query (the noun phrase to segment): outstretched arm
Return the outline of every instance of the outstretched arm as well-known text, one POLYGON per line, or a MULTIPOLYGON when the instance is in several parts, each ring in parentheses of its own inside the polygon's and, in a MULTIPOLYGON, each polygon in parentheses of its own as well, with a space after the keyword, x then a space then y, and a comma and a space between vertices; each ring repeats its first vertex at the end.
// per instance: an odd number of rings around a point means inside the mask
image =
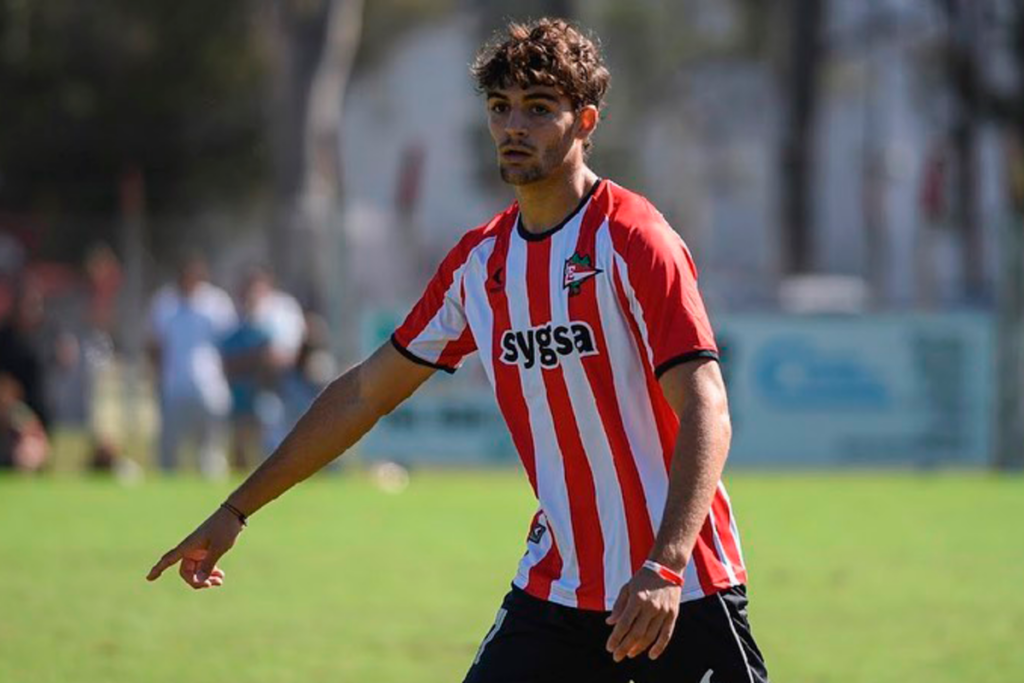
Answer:
MULTIPOLYGON (((433 369, 413 362, 402 355, 389 342, 380 347, 371 357, 333 381, 318 397, 278 448, 228 497, 226 504, 248 516, 313 474, 356 443, 380 418, 393 410, 434 373, 433 369)), ((179 573, 184 581, 195 589, 221 585, 225 574, 216 566, 217 560, 232 547, 243 526, 241 520, 223 506, 218 509, 191 534, 162 557, 149 572, 147 580, 154 581, 168 568, 180 562, 179 573)))
MULTIPOLYGON (((669 484, 663 519, 648 559, 680 574, 684 571, 701 528, 708 514, 728 453, 731 431, 725 388, 718 363, 712 360, 696 360, 675 367, 665 372, 660 381, 665 397, 679 416, 680 426, 669 474, 669 484)), ((648 649, 652 659, 660 655, 669 644, 679 607, 681 588, 642 568, 621 591, 608 622, 615 625, 607 646, 617 661, 638 655, 648 649)))

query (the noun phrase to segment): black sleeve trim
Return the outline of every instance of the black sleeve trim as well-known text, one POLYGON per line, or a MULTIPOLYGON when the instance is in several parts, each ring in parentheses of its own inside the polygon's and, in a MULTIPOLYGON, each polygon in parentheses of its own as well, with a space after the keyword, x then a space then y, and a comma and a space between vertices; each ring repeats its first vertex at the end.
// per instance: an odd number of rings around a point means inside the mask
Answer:
POLYGON ((689 352, 672 358, 659 365, 655 370, 656 377, 660 379, 661 376, 670 369, 679 365, 698 359, 710 359, 719 362, 719 356, 716 351, 708 350, 696 350, 698 351, 689 352))
POLYGON ((392 334, 390 340, 393 346, 405 357, 415 363, 435 369, 444 371, 449 374, 454 374, 457 369, 430 362, 415 355, 398 342, 394 334, 392 334))

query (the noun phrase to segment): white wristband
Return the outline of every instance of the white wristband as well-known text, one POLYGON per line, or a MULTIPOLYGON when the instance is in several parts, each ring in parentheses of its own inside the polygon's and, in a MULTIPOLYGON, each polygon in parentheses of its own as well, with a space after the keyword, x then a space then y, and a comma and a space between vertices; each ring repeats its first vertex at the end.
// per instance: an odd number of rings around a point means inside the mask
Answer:
POLYGON ((674 585, 681 587, 685 584, 683 575, 668 568, 652 560, 646 560, 642 566, 647 569, 655 573, 661 578, 674 585))

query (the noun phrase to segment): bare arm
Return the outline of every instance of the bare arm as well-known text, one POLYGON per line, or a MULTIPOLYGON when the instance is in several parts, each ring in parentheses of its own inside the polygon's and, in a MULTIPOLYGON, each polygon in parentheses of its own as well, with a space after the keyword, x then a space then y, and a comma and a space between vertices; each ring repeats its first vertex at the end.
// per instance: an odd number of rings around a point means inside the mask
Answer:
POLYGON ((381 417, 389 413, 410 395, 433 374, 434 369, 414 363, 399 353, 390 343, 386 343, 365 361, 332 382, 314 402, 276 451, 228 498, 227 502, 249 516, 296 484, 310 476, 355 444, 381 417))
MULTIPOLYGON (((725 388, 718 364, 712 360, 696 360, 671 368, 659 379, 664 395, 679 417, 680 425, 669 474, 669 484, 664 516, 648 558, 681 574, 690 560, 694 544, 708 514, 728 453, 731 431, 725 388)), ((660 655, 668 644, 673 632, 681 595, 681 587, 670 584, 651 572, 641 569, 621 591, 609 622, 615 625, 607 646, 617 661, 640 654, 649 648, 652 659, 660 655)))
MULTIPOLYGON (((390 412, 432 375, 434 370, 411 361, 400 354, 390 343, 386 343, 369 358, 334 381, 323 391, 274 453, 249 476, 225 502, 249 516, 296 484, 309 477, 353 445, 384 415, 390 412)), ((230 549, 242 527, 240 520, 227 510, 219 508, 189 536, 162 557, 150 571, 147 579, 154 580, 166 569, 180 561, 179 574, 193 588, 204 588, 222 584, 224 574, 216 565, 216 560, 230 549)))
POLYGON ((663 520, 650 555, 651 559, 681 573, 688 563, 697 537, 706 519, 727 458, 731 435, 731 426, 724 384, 717 361, 700 360, 678 366, 667 371, 660 380, 663 392, 680 419, 680 427, 671 464, 669 485, 663 520))

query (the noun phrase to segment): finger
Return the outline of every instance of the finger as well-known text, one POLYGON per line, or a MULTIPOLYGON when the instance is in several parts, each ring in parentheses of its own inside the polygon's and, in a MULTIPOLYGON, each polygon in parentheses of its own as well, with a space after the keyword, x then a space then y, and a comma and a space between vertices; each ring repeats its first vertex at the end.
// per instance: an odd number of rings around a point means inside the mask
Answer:
POLYGON ((672 636, 674 632, 675 618, 668 618, 662 625, 659 635, 656 641, 649 651, 649 656, 652 660, 657 658, 663 654, 671 641, 672 636))
POLYGON ((182 577, 189 586, 196 590, 201 590, 222 585, 224 581, 223 577, 212 576, 212 575, 201 581, 198 579, 195 571, 189 572, 182 570, 182 577))
POLYGON ((623 640, 629 632, 639 612, 639 602, 630 598, 621 618, 617 621, 606 645, 608 652, 616 653, 623 640))
POLYGON ((147 581, 153 581, 160 577, 165 570, 179 561, 182 557, 181 546, 179 545, 165 553, 150 570, 147 576, 147 581))
POLYGON ((628 589, 629 584, 627 583, 620 591, 614 604, 612 612, 606 620, 606 623, 610 625, 614 624, 621 618, 623 611, 627 605, 629 592, 628 589))
POLYGON ((215 546, 211 545, 203 558, 199 562, 196 571, 196 580, 199 582, 204 582, 212 576, 215 570, 217 570, 216 563, 223 554, 227 551, 226 547, 215 546))
POLYGON ((180 563, 178 572, 183 581, 191 587, 196 588, 195 575, 196 561, 185 557, 180 563))
POLYGON ((211 576, 202 582, 196 582, 194 586, 195 590, 200 590, 212 588, 217 587, 223 584, 223 580, 215 578, 211 576))
POLYGON ((660 631, 660 628, 665 618, 663 614, 659 612, 653 612, 641 627, 641 619, 637 620, 632 631, 635 636, 633 644, 630 648, 627 657, 634 658, 648 649, 655 640, 660 631))
MULTIPOLYGON (((208 581, 211 577, 207 577, 203 579, 198 578, 198 570, 200 560, 192 557, 183 558, 179 567, 179 574, 183 581, 191 587, 195 589, 199 589, 209 587, 208 581)), ((196 553, 200 558, 204 556, 205 552, 196 553)))
POLYGON ((628 656, 632 656, 633 651, 639 646, 641 640, 647 629, 649 623, 652 619, 654 615, 650 611, 650 606, 639 611, 631 627, 614 652, 613 657, 616 661, 620 661, 628 656))

